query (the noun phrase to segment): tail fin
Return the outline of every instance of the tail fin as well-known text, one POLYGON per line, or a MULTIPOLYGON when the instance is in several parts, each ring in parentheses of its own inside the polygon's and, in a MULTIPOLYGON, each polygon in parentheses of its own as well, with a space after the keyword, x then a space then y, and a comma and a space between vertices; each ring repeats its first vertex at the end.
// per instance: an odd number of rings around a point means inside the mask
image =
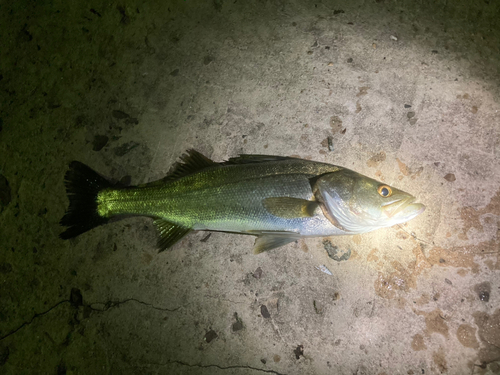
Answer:
POLYGON ((84 164, 77 161, 70 162, 70 168, 65 175, 65 184, 70 204, 64 216, 60 221, 60 225, 68 227, 64 232, 60 234, 60 238, 65 239, 69 239, 77 236, 93 228, 106 223, 109 219, 99 215, 97 211, 97 194, 102 190, 113 186, 112 183, 84 164))

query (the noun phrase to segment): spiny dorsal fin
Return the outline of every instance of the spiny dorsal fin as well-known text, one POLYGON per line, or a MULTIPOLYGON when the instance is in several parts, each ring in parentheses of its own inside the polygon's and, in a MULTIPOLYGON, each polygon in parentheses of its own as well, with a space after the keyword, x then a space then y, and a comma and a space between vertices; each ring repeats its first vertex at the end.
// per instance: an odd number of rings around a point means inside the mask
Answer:
POLYGON ((161 252, 172 246, 177 242, 185 235, 191 231, 191 228, 186 228, 169 222, 163 219, 159 218, 153 221, 158 230, 160 235, 158 242, 159 252, 161 252))
POLYGON ((138 187, 152 186, 166 183, 194 173, 209 167, 213 167, 227 165, 247 164, 252 163, 258 163, 291 159, 295 159, 296 158, 268 155, 254 155, 242 154, 237 157, 231 158, 227 161, 221 163, 217 163, 206 157, 194 149, 189 149, 180 158, 182 162, 175 163, 165 177, 159 180, 140 185, 138 187))
POLYGON ((271 197, 263 200, 263 205, 270 214, 286 219, 303 218, 314 216, 316 208, 319 206, 318 202, 298 198, 286 197, 271 197))

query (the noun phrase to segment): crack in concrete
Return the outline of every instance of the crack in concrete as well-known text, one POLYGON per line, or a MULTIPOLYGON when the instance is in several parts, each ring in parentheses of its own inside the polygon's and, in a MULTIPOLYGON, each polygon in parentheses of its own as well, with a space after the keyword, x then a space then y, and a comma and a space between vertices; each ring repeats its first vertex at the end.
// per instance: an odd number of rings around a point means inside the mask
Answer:
MULTIPOLYGON (((156 310, 172 312, 176 311, 182 307, 179 307, 172 309, 158 307, 139 300, 131 298, 121 301, 109 301, 105 303, 101 303, 105 307, 102 309, 98 309, 91 306, 100 303, 96 302, 87 304, 82 304, 82 306, 88 306, 91 310, 101 312, 107 311, 109 309, 131 301, 134 301, 141 304, 156 310)), ((12 330, 6 334, 0 337, 0 341, 5 339, 14 334, 26 326, 30 325, 34 320, 40 317, 45 315, 51 311, 64 303, 69 303, 78 308, 78 305, 75 306, 74 301, 67 299, 59 302, 45 311, 40 313, 35 313, 32 318, 28 321, 23 322, 20 326, 12 330)))
POLYGON ((222 366, 214 364, 208 365, 194 364, 190 364, 186 362, 177 360, 172 360, 174 361, 168 361, 168 363, 176 363, 180 365, 191 367, 204 368, 212 368, 214 367, 222 370, 241 369, 248 369, 261 372, 274 374, 279 375, 287 375, 284 373, 280 373, 276 371, 257 368, 250 366, 240 365, 226 366, 222 366))
POLYGON ((416 240, 424 243, 430 245, 434 246, 434 243, 431 243, 427 241, 423 240, 422 239, 417 237, 417 235, 413 232, 409 232, 403 228, 400 224, 397 224, 398 227, 412 237, 416 240))
POLYGON ((124 304, 128 302, 133 301, 151 308, 161 311, 175 312, 181 308, 181 306, 177 307, 173 309, 165 308, 158 307, 148 303, 138 300, 134 298, 129 298, 122 301, 108 301, 104 303, 100 302, 95 302, 87 304, 89 308, 95 311, 103 312, 108 310, 111 308, 124 304), (92 307, 92 305, 96 305, 97 303, 105 306, 101 309, 92 307))
POLYGON ((20 326, 15 329, 12 330, 8 333, 0 337, 0 341, 1 341, 14 334, 26 326, 30 325, 34 320, 48 313, 60 305, 64 303, 71 303, 71 301, 69 300, 63 300, 56 303, 56 304, 45 311, 40 313, 35 313, 32 318, 28 321, 23 322, 20 326))

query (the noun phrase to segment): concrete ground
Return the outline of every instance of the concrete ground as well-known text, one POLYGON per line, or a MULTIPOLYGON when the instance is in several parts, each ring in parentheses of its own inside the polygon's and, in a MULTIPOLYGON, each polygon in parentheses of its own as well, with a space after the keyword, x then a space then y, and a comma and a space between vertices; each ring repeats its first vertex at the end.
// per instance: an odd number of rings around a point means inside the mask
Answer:
POLYGON ((0 249, 0 372, 6 374, 465 374, 500 374, 500 13, 499 1, 298 1, 122 1, 3 2, 0 6, 0 249), (342 165, 410 192, 428 207, 425 213, 404 225, 357 236, 306 239, 257 256, 252 253, 253 237, 220 233, 192 232, 171 250, 157 254, 155 229, 149 219, 134 218, 100 227, 69 241, 59 240, 59 222, 68 204, 62 178, 71 160, 80 160, 106 176, 138 184, 163 177, 179 156, 192 147, 218 162, 241 153, 289 155, 342 165), (319 266, 330 269, 332 276, 320 271, 319 266))

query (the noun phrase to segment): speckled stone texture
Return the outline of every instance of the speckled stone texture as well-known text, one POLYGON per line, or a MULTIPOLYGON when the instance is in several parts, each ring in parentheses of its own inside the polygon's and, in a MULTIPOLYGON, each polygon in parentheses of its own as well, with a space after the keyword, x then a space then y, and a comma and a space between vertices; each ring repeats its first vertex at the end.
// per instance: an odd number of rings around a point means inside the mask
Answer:
POLYGON ((118 2, 14 1, 0 5, 0 372, 4 374, 326 374, 448 374, 500 374, 500 70, 500 3, 496 1, 394 1, 242 1, 126 1, 118 2), (428 210, 407 224, 358 236, 305 239, 259 256, 252 253, 253 238, 222 233, 192 232, 171 250, 157 254, 155 229, 148 218, 132 218, 100 227, 69 241, 59 240, 59 222, 68 204, 62 179, 70 161, 80 160, 108 177, 135 185, 163 177, 181 153, 192 147, 218 162, 241 153, 295 156, 344 166, 413 194, 428 210), (340 255, 330 259, 327 247, 340 255))

